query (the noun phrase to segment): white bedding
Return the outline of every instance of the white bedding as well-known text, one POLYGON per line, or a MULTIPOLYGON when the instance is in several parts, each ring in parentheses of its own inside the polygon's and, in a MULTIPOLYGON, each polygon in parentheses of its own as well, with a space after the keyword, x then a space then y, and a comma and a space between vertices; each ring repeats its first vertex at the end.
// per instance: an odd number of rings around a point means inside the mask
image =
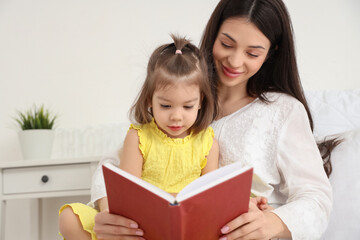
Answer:
POLYGON ((306 91, 305 95, 309 103, 310 110, 312 114, 314 122, 314 135, 319 138, 330 135, 340 136, 345 141, 333 150, 331 159, 333 166, 333 172, 330 179, 333 189, 333 209, 330 218, 329 225, 322 239, 325 240, 351 239, 360 239, 360 230, 359 226, 360 218, 360 209, 358 205, 360 201, 360 181, 358 177, 360 170, 360 89, 353 90, 325 91, 306 91))
POLYGON ((322 136, 336 134, 360 128, 360 89, 356 89, 352 90, 311 91, 305 91, 305 95, 308 101, 311 113, 312 113, 314 124, 314 132, 315 136, 322 136))

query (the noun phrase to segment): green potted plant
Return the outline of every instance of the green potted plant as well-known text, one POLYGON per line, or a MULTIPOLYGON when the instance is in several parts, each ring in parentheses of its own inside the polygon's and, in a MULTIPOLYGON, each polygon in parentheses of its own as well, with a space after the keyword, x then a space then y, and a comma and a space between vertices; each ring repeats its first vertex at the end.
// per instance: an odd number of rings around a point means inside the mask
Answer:
POLYGON ((45 109, 43 105, 38 108, 35 104, 32 109, 22 112, 17 110, 17 117, 15 117, 15 121, 17 122, 21 129, 19 132, 19 139, 22 152, 24 159, 46 159, 51 157, 51 152, 54 138, 55 134, 53 129, 57 116, 50 113, 49 109, 45 109))

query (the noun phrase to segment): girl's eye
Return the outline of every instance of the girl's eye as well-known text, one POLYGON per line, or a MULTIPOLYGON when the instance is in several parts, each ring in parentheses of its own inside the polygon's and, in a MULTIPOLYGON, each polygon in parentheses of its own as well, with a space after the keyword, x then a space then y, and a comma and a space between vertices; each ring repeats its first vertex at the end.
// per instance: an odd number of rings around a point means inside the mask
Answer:
POLYGON ((170 108, 171 106, 172 105, 160 104, 160 107, 163 108, 170 108))
POLYGON ((188 105, 183 107, 186 109, 191 109, 195 106, 191 105, 188 105))
POLYGON ((223 42, 221 42, 221 45, 226 48, 231 48, 231 46, 223 42))

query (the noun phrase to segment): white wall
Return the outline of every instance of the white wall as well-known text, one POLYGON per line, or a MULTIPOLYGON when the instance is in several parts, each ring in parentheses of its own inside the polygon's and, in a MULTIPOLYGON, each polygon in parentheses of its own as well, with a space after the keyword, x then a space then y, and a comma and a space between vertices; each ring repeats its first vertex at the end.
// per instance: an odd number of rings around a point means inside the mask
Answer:
POLYGON ((360 87, 360 72, 358 71, 360 60, 359 56, 360 52, 360 28, 358 24, 360 23, 360 1, 356 0, 319 0, 315 1, 307 0, 300 1, 288 0, 284 0, 287 5, 291 15, 296 36, 296 41, 299 66, 303 84, 306 89, 351 89, 360 87))
MULTIPOLYGON (((0 161, 15 161, 21 159, 21 153, 12 116, 15 116, 15 109, 23 110, 35 104, 45 104, 59 115, 57 128, 80 128, 127 121, 127 112, 142 83, 148 58, 155 46, 170 41, 169 33, 177 33, 188 36, 198 45, 205 24, 218 0, 185 0, 181 1, 141 0, 126 1, 112 0, 99 1, 95 0, 1 0, 0 8, 0 161)), ((306 89, 343 89, 360 88, 360 77, 356 67, 360 66, 360 29, 357 25, 360 21, 360 2, 356 0, 305 0, 301 1, 285 0, 292 18, 295 31, 301 77, 306 89)), ((31 229, 28 224, 32 218, 28 200, 9 201, 6 231, 6 239, 28 239, 31 229), (25 215, 20 220, 18 215, 25 215), (17 226, 22 226, 20 233, 17 226)), ((62 203, 72 201, 87 201, 87 198, 44 199, 44 213, 52 219, 44 223, 43 239, 56 239, 56 210, 62 203)))

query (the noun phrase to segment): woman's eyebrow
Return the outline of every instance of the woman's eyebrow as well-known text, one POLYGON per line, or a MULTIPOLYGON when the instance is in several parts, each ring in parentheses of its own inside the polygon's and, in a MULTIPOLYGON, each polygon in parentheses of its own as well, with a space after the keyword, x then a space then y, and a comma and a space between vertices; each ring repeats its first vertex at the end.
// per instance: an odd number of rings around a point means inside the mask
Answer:
POLYGON ((266 50, 265 49, 263 46, 259 45, 255 45, 253 46, 249 46, 249 48, 253 48, 266 50))
MULTIPOLYGON (((235 43, 237 43, 235 39, 228 34, 223 32, 222 34, 228 38, 235 43)), ((266 50, 265 49, 263 46, 259 45, 252 45, 250 46, 249 47, 249 48, 262 49, 266 50)))
POLYGON ((223 32, 222 34, 224 35, 232 41, 236 43, 236 40, 233 38, 228 34, 223 32))

